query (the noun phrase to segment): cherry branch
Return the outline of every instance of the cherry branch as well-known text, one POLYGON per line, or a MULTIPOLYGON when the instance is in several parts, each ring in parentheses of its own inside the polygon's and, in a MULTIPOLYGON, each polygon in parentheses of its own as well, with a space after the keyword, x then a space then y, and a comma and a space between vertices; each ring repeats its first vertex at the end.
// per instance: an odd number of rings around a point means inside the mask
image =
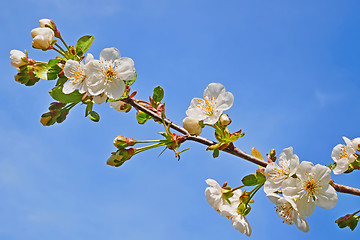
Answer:
MULTIPOLYGON (((138 100, 129 97, 121 101, 128 103, 136 109, 136 110, 141 111, 147 114, 157 121, 163 122, 168 125, 173 129, 185 135, 185 140, 195 141, 196 142, 209 146, 217 143, 213 141, 200 136, 192 136, 182 127, 174 123, 166 118, 162 119, 160 115, 148 108, 138 103, 138 100)), ((222 150, 223 151, 263 167, 266 167, 268 163, 261 159, 255 157, 243 151, 236 147, 232 143, 228 147, 222 150)), ((349 194, 360 196, 360 189, 338 184, 332 182, 332 185, 336 191, 349 194)))

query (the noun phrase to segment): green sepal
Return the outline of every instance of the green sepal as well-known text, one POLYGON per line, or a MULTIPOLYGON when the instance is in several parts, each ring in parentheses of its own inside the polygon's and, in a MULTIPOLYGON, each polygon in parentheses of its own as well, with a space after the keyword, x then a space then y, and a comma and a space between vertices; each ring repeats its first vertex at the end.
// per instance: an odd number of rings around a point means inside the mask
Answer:
POLYGON ((334 170, 336 166, 336 162, 334 162, 330 164, 329 163, 328 168, 330 168, 330 170, 334 170))
POLYGON ((253 186, 258 184, 258 182, 257 178, 255 174, 251 174, 246 176, 242 179, 242 183, 246 186, 253 186))
POLYGON ((76 103, 80 102, 83 95, 84 94, 79 93, 77 89, 73 92, 69 94, 64 94, 62 90, 63 87, 61 86, 57 86, 59 87, 55 87, 51 90, 49 92, 52 98, 57 101, 64 103, 76 103))
POLYGON ((90 35, 86 35, 80 38, 79 38, 76 44, 76 49, 77 55, 81 57, 85 52, 87 52, 91 45, 94 40, 94 36, 90 35))
POLYGON ((344 216, 339 218, 334 222, 338 224, 339 228, 343 228, 348 227, 353 231, 356 227, 358 223, 359 219, 359 216, 353 216, 352 214, 348 214, 344 216))
POLYGON ((163 100, 164 95, 164 91, 162 87, 158 86, 153 89, 153 94, 152 99, 156 102, 161 102, 162 98, 163 100))
POLYGON ((240 203, 237 208, 237 212, 241 215, 246 216, 251 210, 251 206, 249 205, 243 204, 245 203, 240 203))
POLYGON ((94 111, 90 111, 88 115, 88 116, 91 120, 95 122, 99 122, 100 119, 100 115, 96 112, 94 111))
POLYGON ((144 124, 148 121, 147 120, 151 118, 148 114, 144 113, 145 112, 138 111, 136 117, 137 120, 139 124, 144 124))
POLYGON ((137 78, 137 72, 135 72, 134 77, 132 79, 128 80, 125 81, 125 85, 127 86, 130 86, 134 84, 137 78))
POLYGON ((56 65, 60 60, 61 62, 61 59, 57 59, 59 58, 55 59, 50 59, 48 62, 48 67, 52 67, 56 65))

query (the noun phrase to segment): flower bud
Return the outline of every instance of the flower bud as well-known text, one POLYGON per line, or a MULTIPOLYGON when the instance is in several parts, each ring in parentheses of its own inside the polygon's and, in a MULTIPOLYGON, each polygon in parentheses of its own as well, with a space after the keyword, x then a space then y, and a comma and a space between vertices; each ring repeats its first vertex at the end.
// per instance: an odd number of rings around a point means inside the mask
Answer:
POLYGON ((135 140, 132 138, 127 138, 123 136, 117 136, 114 140, 113 142, 114 146, 120 149, 122 149, 129 146, 133 146, 135 144, 135 140))
POLYGON ((131 109, 131 105, 128 104, 122 101, 115 101, 117 102, 112 102, 110 103, 110 107, 111 107, 120 112, 129 112, 131 109))
POLYGON ((202 129, 200 125, 199 126, 199 121, 191 118, 190 117, 186 117, 183 121, 183 127, 192 135, 194 135, 199 136, 202 131, 202 129))
POLYGON ((56 26, 52 20, 48 19, 41 19, 40 21, 39 19, 39 24, 41 28, 50 27, 51 29, 54 25, 56 29, 56 26))
POLYGON ((133 148, 128 148, 130 149, 125 149, 119 150, 111 155, 107 161, 107 165, 118 167, 122 165, 125 161, 129 160, 135 153, 135 149, 133 148))
POLYGON ((220 124, 224 127, 228 126, 232 121, 227 114, 222 114, 220 117, 220 124))
POLYGON ((11 50, 10 52, 11 56, 10 57, 11 61, 11 65, 18 68, 22 66, 27 64, 26 62, 22 60, 23 58, 27 58, 26 54, 21 51, 17 50, 11 50))
POLYGON ((33 36, 32 46, 35 48, 39 49, 46 50, 53 44, 54 38, 54 31, 48 28, 36 28, 31 31, 32 38, 33 36))

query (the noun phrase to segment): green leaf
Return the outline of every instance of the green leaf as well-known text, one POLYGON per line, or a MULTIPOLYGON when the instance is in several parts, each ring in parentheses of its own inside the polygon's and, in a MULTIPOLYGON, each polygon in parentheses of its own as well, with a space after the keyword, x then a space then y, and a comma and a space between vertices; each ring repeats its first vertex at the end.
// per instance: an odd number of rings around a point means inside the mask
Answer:
POLYGON ((263 158, 260 152, 254 147, 251 149, 251 155, 262 160, 263 160, 263 158))
POLYGON ((242 179, 242 183, 246 186, 252 186, 257 185, 257 178, 255 174, 251 174, 246 176, 242 179))
POLYGON ((53 80, 58 78, 58 75, 61 70, 62 70, 59 66, 55 64, 55 65, 50 67, 48 64, 44 63, 40 63, 35 66, 34 71, 37 76, 38 77, 45 80, 53 80))
POLYGON ((90 111, 89 115, 88 115, 91 120, 95 122, 98 122, 100 119, 100 117, 98 113, 94 111, 90 111))
POLYGON ((92 110, 93 106, 93 102, 91 102, 87 103, 87 104, 85 112, 85 117, 87 117, 92 110))
POLYGON ((61 59, 50 59, 48 62, 48 66, 51 67, 55 66, 60 60, 61 59))
POLYGON ((144 124, 148 121, 147 120, 151 118, 150 116, 143 112, 139 111, 136 116, 136 118, 139 124, 144 124))
POLYGON ((265 183, 266 179, 265 175, 264 174, 260 172, 256 172, 257 184, 261 184, 265 183))
POLYGON ((94 36, 90 35, 86 35, 78 39, 78 40, 76 44, 76 52, 78 52, 78 56, 82 56, 90 47, 92 43, 94 40, 94 36), (80 55, 79 54, 80 52, 80 55))
POLYGON ((67 83, 65 82, 69 79, 65 77, 62 77, 58 79, 56 83, 56 86, 61 86, 65 84, 63 83, 67 83))
POLYGON ((135 71, 134 77, 132 79, 125 81, 126 86, 130 86, 134 84, 137 78, 137 74, 135 71))
POLYGON ((219 155, 219 149, 217 148, 216 147, 213 151, 213 158, 217 158, 219 155))
POLYGON ((49 92, 52 98, 57 101, 64 103, 76 103, 80 102, 83 95, 84 94, 81 94, 76 90, 73 92, 69 94, 64 94, 62 90, 63 87, 61 86, 57 86, 59 87, 55 87, 51 90, 49 92))
POLYGON ((156 87, 155 87, 153 91, 153 95, 152 97, 155 102, 161 102, 162 98, 163 100, 164 94, 164 89, 163 91, 162 87, 158 86, 156 87))

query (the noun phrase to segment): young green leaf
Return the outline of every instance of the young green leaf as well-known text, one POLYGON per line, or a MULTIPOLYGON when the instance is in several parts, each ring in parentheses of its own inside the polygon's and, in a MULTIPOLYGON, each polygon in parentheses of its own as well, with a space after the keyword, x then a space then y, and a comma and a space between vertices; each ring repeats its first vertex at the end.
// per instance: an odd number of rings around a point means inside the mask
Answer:
MULTIPOLYGON (((83 55, 89 49, 91 45, 94 40, 94 36, 90 35, 85 35, 78 40, 76 44, 76 52, 81 52, 80 56, 81 55, 83 55)), ((79 54, 78 55, 79 57, 79 54)))
POLYGON ((139 124, 145 124, 150 117, 150 116, 143 112, 139 111, 136 116, 136 118, 139 124))
POLYGON ((257 185, 257 178, 255 174, 251 174, 246 176, 242 179, 242 183, 246 186, 252 186, 257 185))
POLYGON ((91 120, 95 122, 98 122, 100 119, 100 117, 98 113, 94 111, 90 111, 89 115, 88 115, 91 120))
POLYGON ((62 90, 63 87, 61 86, 57 86, 59 87, 55 87, 51 90, 49 92, 52 98, 57 101, 64 103, 76 103, 80 102, 83 95, 84 94, 80 94, 77 90, 69 94, 64 94, 62 90))
POLYGON ((153 93, 152 99, 156 102, 160 102, 163 99, 164 95, 164 89, 163 91, 162 87, 158 86, 154 88, 153 93))

